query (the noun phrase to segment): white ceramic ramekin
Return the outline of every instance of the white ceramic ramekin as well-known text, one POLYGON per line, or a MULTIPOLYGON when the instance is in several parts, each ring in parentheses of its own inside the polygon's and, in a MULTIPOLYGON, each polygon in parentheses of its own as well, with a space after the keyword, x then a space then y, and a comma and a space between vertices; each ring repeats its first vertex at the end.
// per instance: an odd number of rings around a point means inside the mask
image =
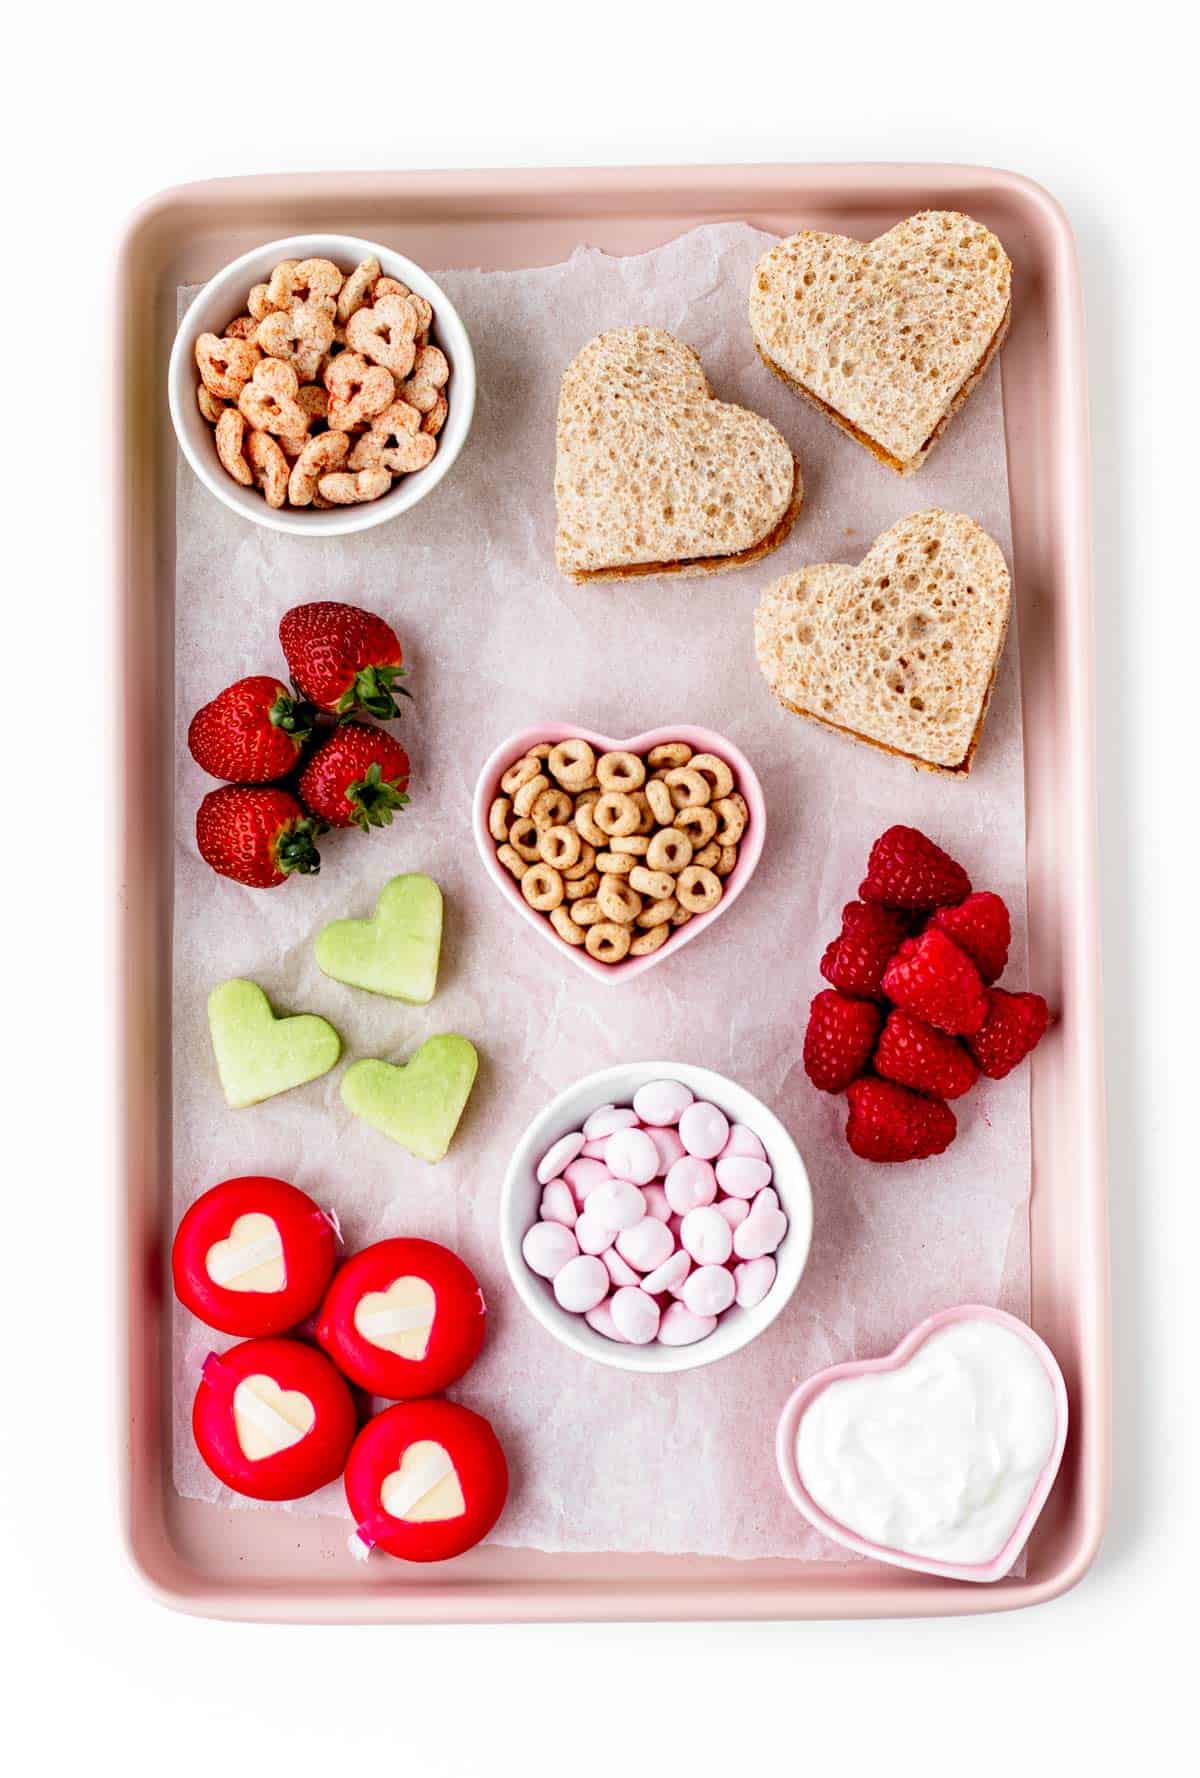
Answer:
POLYGON ((806 1168, 796 1145, 778 1118, 748 1090, 714 1071, 686 1064, 653 1061, 617 1065, 582 1078, 559 1094, 530 1122, 513 1152, 502 1188, 500 1216, 501 1243, 508 1271, 523 1303, 555 1338, 581 1356, 615 1368, 658 1374, 681 1372, 710 1364, 741 1349, 772 1323, 788 1303, 804 1271, 812 1235, 812 1197, 806 1168), (542 1188, 536 1180, 537 1163, 557 1138, 580 1127, 590 1112, 607 1103, 629 1104, 640 1086, 663 1077, 678 1080, 725 1112, 730 1121, 746 1124, 761 1139, 774 1172, 773 1184, 790 1226, 776 1254, 777 1278, 764 1300, 751 1310, 735 1306, 724 1312, 709 1337, 687 1347, 620 1344, 593 1330, 584 1318, 559 1307, 549 1283, 529 1269, 520 1250, 526 1231, 537 1219, 542 1188))
POLYGON ((189 464, 206 487, 228 507, 256 524, 293 535, 322 537, 361 531, 395 518, 425 498, 451 470, 466 440, 473 416, 476 388, 474 356, 465 326, 446 293, 420 266, 379 244, 347 234, 308 234, 278 240, 251 251, 224 268, 207 283, 182 318, 172 350, 168 375, 169 406, 176 435, 189 464), (331 510, 270 508, 259 489, 242 487, 227 474, 217 456, 213 429, 199 412, 195 395, 199 376, 194 357, 195 340, 204 332, 220 332, 244 310, 251 286, 265 281, 280 259, 328 258, 347 272, 367 258, 377 257, 384 272, 426 298, 434 308, 434 338, 449 362, 448 413, 433 461, 423 470, 398 478, 389 492, 376 501, 331 510))

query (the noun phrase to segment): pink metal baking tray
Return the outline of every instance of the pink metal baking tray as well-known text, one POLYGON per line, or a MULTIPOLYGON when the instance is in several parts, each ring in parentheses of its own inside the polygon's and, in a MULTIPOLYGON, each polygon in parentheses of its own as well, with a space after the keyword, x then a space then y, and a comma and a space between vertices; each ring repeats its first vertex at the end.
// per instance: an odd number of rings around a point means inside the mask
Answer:
POLYGON ((1089 480, 1082 306, 1074 245, 1064 214, 1040 187, 1009 173, 954 165, 821 165, 253 177, 185 186, 153 198, 131 221, 120 251, 116 309, 116 549, 123 770, 120 990, 123 1007, 123 1139, 118 1176, 125 1535, 135 1564, 158 1598, 181 1609, 228 1618, 348 1621, 834 1617, 974 1613, 1037 1603, 1065 1591, 1086 1571, 1102 1535, 1108 1486, 1110 1370, 1094 782, 1089 480), (258 242, 294 232, 337 229, 379 239, 433 268, 555 264, 583 241, 616 253, 641 252, 705 221, 740 219, 784 235, 806 226, 866 237, 925 207, 965 209, 1000 235, 1015 265, 1013 328, 1002 358, 1024 702, 1031 975, 1062 1008, 1062 1022, 1032 1060, 1032 1323, 1060 1360, 1070 1394, 1071 1430, 1062 1472, 1030 1543, 1026 1574, 979 1588, 874 1564, 540 1553, 484 1547, 439 1571, 351 1562, 344 1520, 226 1509, 176 1498, 170 1481, 169 1326, 165 1260, 170 1238, 171 768, 175 731, 172 685, 175 451, 164 388, 178 284, 200 281, 258 242))

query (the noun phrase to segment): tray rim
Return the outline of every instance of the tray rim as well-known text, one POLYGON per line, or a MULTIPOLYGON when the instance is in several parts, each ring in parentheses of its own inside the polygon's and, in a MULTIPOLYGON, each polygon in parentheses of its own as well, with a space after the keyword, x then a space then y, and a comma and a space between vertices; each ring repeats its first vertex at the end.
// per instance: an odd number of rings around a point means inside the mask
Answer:
POLYGON ((135 208, 120 236, 113 283, 114 589, 118 630, 116 692, 118 856, 116 995, 120 1008, 119 1103, 114 1202, 121 1527, 125 1553, 155 1601, 188 1613, 239 1620, 388 1622, 733 1619, 963 1615, 1014 1609, 1056 1598, 1078 1583, 1092 1564, 1103 1536, 1110 1488, 1111 1379, 1092 643, 1091 484, 1082 292, 1074 236, 1063 208, 1047 190, 1021 173, 951 162, 746 163, 659 165, 245 175, 166 187, 135 208), (1066 659, 1064 776, 1070 787, 1069 855, 1084 874, 1064 939, 1063 971, 1073 994, 1072 1043, 1080 1106, 1078 1147, 1095 1287, 1079 1305, 1096 1384, 1081 1464, 1089 1485, 1090 1508, 1075 1543, 1043 1578, 967 1589, 953 1582, 897 1586, 835 1563, 796 1563, 807 1575, 799 1591, 775 1584, 757 1588, 749 1562, 742 1582, 709 1581, 591 1589, 584 1600, 570 1584, 547 1589, 536 1579, 461 1592, 413 1587, 345 1596, 300 1583, 188 1581, 162 1524, 145 1523, 146 1478, 136 1476, 131 1428, 138 1409, 130 1286, 131 1173, 139 1137, 133 1087, 135 1006, 129 970, 133 934, 126 879, 139 854, 139 814, 121 768, 140 738, 131 703, 134 663, 129 632, 129 588, 137 554, 136 517, 121 470, 129 467, 132 356, 126 308, 142 245, 175 209, 209 210, 227 200, 340 199, 351 185, 362 200, 416 202, 432 218, 449 206, 476 217, 502 202, 533 206, 550 189, 568 190, 583 206, 615 199, 610 215, 659 188, 682 201, 692 227, 723 213, 719 196, 743 184, 755 189, 759 204, 851 195, 869 185, 876 196, 913 187, 1005 195, 1034 217, 1052 243, 1056 285, 1050 298, 1056 329, 1055 393, 1063 416, 1055 435, 1066 495, 1055 531, 1066 659))

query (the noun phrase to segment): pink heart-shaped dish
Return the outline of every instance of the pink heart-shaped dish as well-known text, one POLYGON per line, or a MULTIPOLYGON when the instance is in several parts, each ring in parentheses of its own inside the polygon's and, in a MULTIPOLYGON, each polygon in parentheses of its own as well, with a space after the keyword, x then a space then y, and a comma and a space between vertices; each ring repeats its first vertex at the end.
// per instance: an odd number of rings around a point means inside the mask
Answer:
POLYGON ((1068 1426, 1068 1397, 1061 1369, 1049 1348, 1026 1324, 1002 1311, 982 1305, 960 1305, 935 1313, 914 1327, 889 1354, 879 1359, 850 1361, 824 1369, 803 1382, 788 1399, 777 1428, 776 1459, 787 1492, 800 1513, 821 1533, 855 1553, 881 1562, 945 1578, 987 1583, 999 1580, 1010 1571, 1030 1535, 1056 1477, 1064 1451, 1068 1426), (817 1397, 833 1383, 877 1373, 899 1373, 932 1335, 952 1325, 978 1320, 998 1325, 1021 1338, 1040 1361, 1052 1386, 1056 1427, 1049 1453, 1005 1542, 989 1560, 970 1564, 933 1558, 872 1542, 832 1517, 817 1503, 801 1477, 796 1447, 802 1419, 817 1397))
POLYGON ((717 732, 689 725, 662 726, 627 739, 609 737, 573 724, 546 721, 509 737, 490 755, 479 776, 474 796, 473 825, 477 849, 488 875, 515 910, 562 954, 596 980, 623 983, 676 954, 731 908, 752 876, 760 858, 766 831, 765 801, 758 777, 741 751, 717 732), (656 952, 608 965, 560 939, 546 916, 527 905, 515 880, 500 863, 488 827, 488 813, 502 774, 531 747, 545 741, 553 744, 572 737, 584 738, 599 752, 623 750, 641 754, 662 743, 682 740, 696 753, 710 752, 727 761, 750 813, 735 867, 725 882, 722 898, 710 912, 695 915, 687 924, 680 926, 656 952))

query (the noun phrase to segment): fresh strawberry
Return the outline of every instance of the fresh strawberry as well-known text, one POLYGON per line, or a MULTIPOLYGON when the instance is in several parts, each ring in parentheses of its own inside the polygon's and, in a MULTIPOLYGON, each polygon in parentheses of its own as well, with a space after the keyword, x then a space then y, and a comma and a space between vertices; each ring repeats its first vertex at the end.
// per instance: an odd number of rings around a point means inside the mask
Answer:
POLYGON ((216 872, 248 886, 266 888, 283 883, 291 873, 309 874, 318 871, 321 863, 313 842, 322 825, 308 817, 293 795, 278 788, 231 785, 207 793, 196 812, 196 836, 200 854, 216 872))
POLYGON ((304 696, 323 709, 343 715, 358 709, 382 721, 401 714, 393 694, 410 695, 395 683, 403 674, 403 652, 396 634, 382 618, 350 605, 331 601, 319 601, 292 608, 281 619, 278 635, 294 681, 304 696))
POLYGON ((990 984, 1002 974, 1007 962, 1011 936, 1011 921, 1006 905, 998 895, 985 891, 972 893, 957 906, 940 908, 930 919, 929 925, 945 933, 974 961, 984 982, 990 984))
POLYGON ((336 828, 357 825, 364 831, 391 823, 394 812, 407 806, 410 763, 407 753, 386 731, 351 721, 340 726, 312 755, 299 778, 298 790, 303 803, 315 815, 336 828))
POLYGON ((235 682, 195 713, 188 728, 188 746, 198 765, 212 776, 234 783, 269 783, 285 777, 295 767, 304 744, 311 733, 313 712, 310 705, 297 701, 280 681, 270 676, 252 676, 235 682))
POLYGON ((884 1079, 865 1077, 851 1083, 847 1092, 850 1107, 846 1130, 847 1143, 858 1157, 877 1162, 901 1162, 920 1159, 943 1152, 956 1136, 956 1120, 953 1111, 938 1099, 925 1097, 884 1079))
POLYGON ((820 973, 842 993, 863 998, 874 998, 880 994, 884 970, 907 934, 903 915, 869 903, 853 901, 843 906, 841 935, 828 945, 821 959, 820 973))
POLYGON ((870 855, 866 876, 859 888, 860 899, 895 909, 926 911, 960 902, 971 892, 971 884, 966 872, 942 849, 915 828, 897 825, 890 828, 876 840, 870 855))
POLYGON ((1031 992, 1013 993, 993 987, 988 994, 988 1010, 986 1020, 980 1029, 968 1038, 968 1045, 981 1071, 990 1078, 999 1079, 1011 1072, 1039 1043, 1050 1022, 1049 1010, 1043 997, 1031 992))
POLYGON ((962 1043, 910 1014, 902 1008, 894 1008, 888 1016, 874 1054, 874 1068, 880 1075, 903 1086, 946 1100, 958 1098, 971 1089, 978 1076, 978 1069, 962 1043))
POLYGON ((867 1067, 882 1021, 882 1012, 873 1002, 847 997, 831 989, 819 991, 812 1001, 803 1052, 805 1070, 813 1084, 823 1091, 835 1093, 843 1091, 867 1067))
POLYGON ((987 994, 974 962, 939 930, 928 930, 920 936, 905 941, 883 975, 883 990, 889 999, 949 1035, 971 1034, 979 1030, 988 1014, 987 994))

